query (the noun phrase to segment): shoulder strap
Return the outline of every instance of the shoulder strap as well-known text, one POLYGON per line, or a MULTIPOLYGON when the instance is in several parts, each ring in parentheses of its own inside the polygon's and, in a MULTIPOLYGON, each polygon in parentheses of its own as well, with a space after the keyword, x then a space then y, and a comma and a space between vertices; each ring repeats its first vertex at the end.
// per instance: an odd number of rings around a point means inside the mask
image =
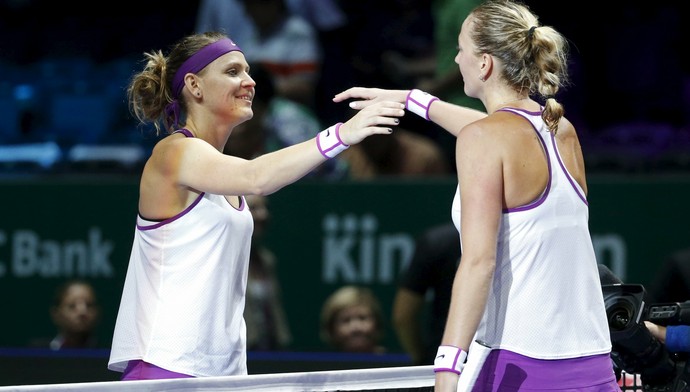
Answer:
POLYGON ((187 137, 192 137, 193 139, 194 135, 189 130, 182 128, 184 129, 179 129, 173 132, 172 134, 178 133, 182 133, 183 134, 187 137))

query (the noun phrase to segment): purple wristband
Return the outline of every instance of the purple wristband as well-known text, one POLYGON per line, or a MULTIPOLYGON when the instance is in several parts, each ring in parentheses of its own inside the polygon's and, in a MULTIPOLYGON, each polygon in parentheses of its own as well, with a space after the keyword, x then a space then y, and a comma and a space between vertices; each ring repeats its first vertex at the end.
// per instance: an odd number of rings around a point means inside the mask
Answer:
POLYGON ((335 157, 350 146, 345 144, 340 137, 339 130, 343 123, 338 123, 319 133, 316 138, 317 147, 322 155, 328 159, 335 157))
POLYGON ((433 102, 438 100, 438 98, 432 95, 417 89, 411 89, 406 98, 405 105, 406 109, 420 116, 428 121, 430 120, 428 111, 430 106, 433 102))
POLYGON ((434 372, 452 372, 459 375, 463 370, 465 361, 467 357, 467 352, 458 347, 449 345, 441 345, 438 349, 436 357, 434 361, 434 372))

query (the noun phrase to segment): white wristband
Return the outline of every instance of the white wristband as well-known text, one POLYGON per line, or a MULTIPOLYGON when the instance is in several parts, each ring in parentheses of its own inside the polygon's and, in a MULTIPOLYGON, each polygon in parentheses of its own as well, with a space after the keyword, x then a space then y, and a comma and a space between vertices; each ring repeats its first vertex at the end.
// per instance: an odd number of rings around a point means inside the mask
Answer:
POLYGON ((408 93, 405 104, 406 109, 414 113, 427 120, 430 120, 428 113, 429 108, 432 102, 438 100, 438 98, 430 94, 417 89, 413 89, 408 93))
POLYGON ((452 372, 458 374, 462 372, 467 355, 465 351, 458 347, 447 345, 441 345, 438 349, 434 364, 434 372, 452 372))
POLYGON ((349 147, 350 146, 346 144, 340 139, 339 130, 342 124, 341 122, 334 125, 319 133, 316 138, 317 147, 323 156, 329 159, 334 157, 349 147))

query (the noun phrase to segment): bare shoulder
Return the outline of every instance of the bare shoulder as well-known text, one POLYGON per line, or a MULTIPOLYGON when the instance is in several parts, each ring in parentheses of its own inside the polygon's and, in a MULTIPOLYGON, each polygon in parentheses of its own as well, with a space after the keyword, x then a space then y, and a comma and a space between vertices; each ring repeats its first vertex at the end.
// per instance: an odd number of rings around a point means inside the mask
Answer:
POLYGON ((209 144, 200 139, 194 138, 189 138, 182 135, 174 134, 161 139, 154 147, 150 159, 151 163, 163 165, 165 169, 173 169, 187 156, 199 156, 203 154, 207 154, 211 150, 215 151, 209 144))
POLYGON ((577 135, 576 130, 573 124, 566 118, 562 117, 559 123, 557 134, 565 138, 573 138, 577 139, 577 135))
POLYGON ((458 135, 458 144, 468 144, 492 146, 496 147, 506 142, 506 130, 511 129, 512 125, 516 120, 520 122, 519 117, 503 112, 495 112, 488 116, 470 123, 463 128, 458 135))
POLYGON ((580 185, 586 194, 587 190, 584 157, 578 136, 574 125, 565 118, 562 118, 559 124, 558 130, 556 138, 561 157, 566 167, 571 174, 580 185))
POLYGON ((500 130, 506 127, 501 126, 501 122, 491 116, 489 116, 471 123, 462 128, 458 134, 456 140, 456 164, 458 167, 462 166, 469 168, 477 162, 484 162, 484 163, 500 161, 504 153, 504 147, 505 140, 501 136, 500 130))
POLYGON ((190 150, 194 149, 194 146, 199 144, 199 140, 192 138, 188 138, 183 135, 174 134, 161 139, 154 147, 144 169, 144 176, 148 175, 157 174, 153 177, 161 177, 174 182, 185 155, 190 155, 190 150))
POLYGON ((490 137, 496 132, 500 125, 500 120, 498 120, 491 115, 468 124, 462 128, 458 135, 458 140, 470 141, 470 140, 481 137, 490 137))
POLYGON ((570 121, 564 117, 560 120, 557 132, 555 136, 560 149, 563 151, 570 151, 576 155, 576 159, 581 159, 581 148, 579 139, 575 127, 570 121))
POLYGON ((140 183, 140 212, 149 219, 163 219, 174 215, 186 207, 189 203, 190 193, 187 186, 180 182, 185 168, 184 157, 196 155, 192 150, 198 145, 200 140, 192 138, 187 138, 183 135, 171 135, 162 139, 154 146, 151 155, 144 168, 140 183))
POLYGON ((170 162, 169 161, 181 153, 182 146, 179 142, 181 138, 171 135, 170 135, 157 142, 152 151, 147 166, 151 168, 162 168, 169 167, 170 162))

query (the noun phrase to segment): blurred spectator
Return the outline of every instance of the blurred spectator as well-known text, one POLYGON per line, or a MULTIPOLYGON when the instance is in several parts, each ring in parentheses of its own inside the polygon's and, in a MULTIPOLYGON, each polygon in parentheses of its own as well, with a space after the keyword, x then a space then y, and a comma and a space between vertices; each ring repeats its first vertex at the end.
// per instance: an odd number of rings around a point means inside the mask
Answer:
MULTIPOLYGON (((226 154, 237 156, 246 159, 252 159, 264 153, 271 152, 313 138, 315 134, 322 130, 322 126, 315 114, 305 106, 276 95, 273 79, 266 69, 261 64, 251 66, 251 76, 256 83, 256 93, 252 101, 253 120, 245 122, 236 126, 229 138, 224 150, 226 154)), ((338 179, 346 176, 346 165, 339 156, 329 160, 308 174, 307 177, 314 177, 338 179)))
MULTIPOLYGON (((243 0, 200 0, 196 21, 196 32, 215 31, 219 26, 223 26, 225 32, 239 42, 255 33, 253 25, 247 25, 244 21, 248 16, 242 5, 243 0)), ((318 32, 328 32, 344 27, 347 22, 347 17, 340 7, 337 0, 285 0, 285 4, 289 12, 302 18, 313 26, 318 32)))
POLYGON ((276 275, 276 255, 262 243, 264 233, 271 217, 266 197, 259 195, 247 195, 245 198, 251 211, 254 223, 254 232, 252 238, 244 316, 247 327, 247 350, 280 350, 285 348, 291 343, 292 337, 281 299, 281 288, 276 275))
MULTIPOLYGON (((318 48, 320 64, 319 76, 314 84, 308 83, 314 90, 314 102, 310 103, 317 112, 320 122, 329 124, 337 122, 345 116, 347 108, 332 103, 331 99, 336 93, 352 86, 353 72, 348 60, 352 49, 348 42, 352 40, 348 36, 348 19, 338 0, 285 0, 286 7, 290 14, 294 15, 310 24, 315 35, 318 48)), ((197 32, 222 29, 238 42, 247 42, 258 34, 256 25, 243 5, 243 0, 201 0, 199 7, 196 23, 197 32)), ((265 0, 257 0, 255 8, 261 7, 265 0)), ((306 41, 313 42, 311 37, 306 41)), ((250 65, 254 62, 249 58, 250 65)))
POLYGON ((472 107, 479 110, 483 110, 481 103, 478 99, 466 97, 458 65, 453 61, 457 53, 458 37, 461 22, 480 1, 476 0, 433 0, 431 5, 433 29, 433 41, 432 50, 415 53, 410 57, 406 57, 398 51, 393 50, 384 52, 382 60, 384 68, 400 86, 413 86, 438 97, 443 100, 464 106, 472 107))
MULTIPOLYGON (((432 43, 428 50, 418 51, 405 55, 400 50, 388 50, 382 54, 382 67, 399 88, 415 87, 451 103, 483 110, 481 102, 477 99, 466 96, 458 65, 454 61, 457 51, 459 34, 461 22, 480 1, 476 0, 432 0, 430 6, 432 29, 431 39, 425 36, 429 33, 423 32, 419 39, 430 39, 432 43)), ((455 137, 434 124, 413 116, 404 120, 404 126, 429 137, 439 146, 449 163, 454 167, 455 157, 455 137)))
POLYGON ((277 95, 297 102, 310 108, 314 108, 316 86, 320 71, 321 53, 316 29, 303 18, 290 12, 285 0, 224 0, 220 1, 206 0, 200 4, 197 20, 196 32, 221 31, 226 33, 234 40, 242 44, 247 62, 252 66, 260 64, 267 69, 273 78, 277 95))
POLYGON ((368 180, 381 177, 398 176, 416 177, 443 176, 452 174, 451 168, 445 156, 440 148, 434 141, 427 137, 400 127, 395 127, 391 135, 375 135, 366 139, 359 144, 351 147, 340 154, 339 158, 347 163, 348 176, 352 179, 363 180, 368 180))
POLYGON ((64 283, 57 288, 50 311, 50 315, 53 323, 57 329, 57 334, 51 339, 36 339, 29 344, 34 347, 47 347, 53 350, 80 348, 96 348, 98 343, 95 330, 100 320, 100 308, 93 285, 77 278, 64 283))
MULTIPOLYGON (((337 6, 328 1, 322 3, 309 0, 203 0, 200 5, 197 20, 197 31, 224 31, 244 48, 244 53, 251 69, 250 73, 257 83, 257 95, 253 104, 255 121, 243 124, 235 130, 225 153, 247 157, 256 154, 262 148, 269 152, 313 138, 322 128, 324 123, 316 111, 316 94, 321 72, 322 50, 320 46, 318 27, 334 34, 328 36, 335 40, 336 31, 345 22, 344 16, 337 6), (249 151, 238 152, 242 148, 249 148, 249 151), (301 15, 309 16, 309 22, 301 15), (243 138, 239 145, 234 144, 243 138)), ((336 179, 345 176, 345 166, 338 157, 328 162, 312 172, 307 176, 336 179)), ((342 105, 335 105, 330 101, 331 95, 328 100, 329 107, 342 109, 342 105)))
MULTIPOLYGON (((381 87, 399 88, 412 78, 417 85, 424 76, 433 74, 435 61, 433 48, 439 44, 434 44, 432 34, 431 1, 395 0, 396 7, 391 7, 389 2, 375 0, 365 3, 350 2, 343 6, 351 17, 350 35, 360 41, 352 59, 355 69, 356 84, 363 85, 369 84, 381 87), (421 68, 409 69, 405 64, 412 59, 424 59, 421 68)), ((350 179, 365 179, 392 175, 413 176, 444 175, 453 173, 454 140, 447 144, 449 151, 435 140, 441 135, 446 138, 447 133, 432 123, 418 119, 414 116, 405 116, 388 139, 374 137, 340 155, 341 159, 348 161, 350 179)), ((457 46, 458 25, 454 33, 455 42, 450 49, 454 50, 457 46)), ((454 63, 458 75, 460 71, 454 63)))
POLYGON ((414 365, 431 365, 442 337, 450 303, 453 282, 460 259, 461 251, 459 234, 452 222, 429 228, 417 238, 413 255, 408 266, 401 274, 393 306, 393 327, 403 348, 410 356, 414 365))
POLYGON ((432 50, 432 35, 431 0, 370 0, 365 2, 351 1, 340 1, 341 7, 348 17, 347 33, 349 47, 346 52, 351 56, 349 60, 352 64, 356 85, 373 85, 384 88, 391 88, 396 86, 395 81, 382 65, 383 54, 393 51, 400 53, 403 57, 412 57, 432 50))
MULTIPOLYGON (((342 5, 350 18, 350 35, 357 43, 352 59, 355 69, 356 85, 375 85, 379 87, 399 88, 401 82, 400 73, 385 65, 394 57, 402 61, 413 58, 429 57, 433 52, 431 6, 431 1, 396 0, 393 7, 388 1, 373 0, 365 3, 349 2, 342 5)), ((348 163, 348 174, 350 179, 371 179, 390 176, 426 176, 448 175, 454 173, 454 168, 449 157, 431 135, 435 125, 406 115, 388 138, 373 137, 357 146, 353 146, 338 156, 348 163)))
POLYGON ((81 4, 74 2, 62 2, 58 8, 53 1, 46 0, 0 0, 0 36, 6 37, 0 47, 0 58, 15 61, 22 64, 39 63, 45 58, 56 58, 78 56, 86 56, 99 63, 113 60, 123 56, 136 55, 153 47, 162 46, 193 29, 194 19, 188 17, 198 9, 197 1, 179 2, 173 7, 165 7, 170 3, 162 0, 136 1, 126 0, 105 4, 105 11, 94 17, 92 12, 85 10, 81 4), (130 11, 136 7, 136 15, 130 11), (49 36, 49 44, 45 41, 49 36))
POLYGON ((380 303, 371 290, 367 288, 354 286, 344 286, 330 295, 323 304, 321 314, 321 339, 340 352, 361 353, 385 353, 385 348, 380 345, 384 329, 382 313, 380 303))
MULTIPOLYGON (((474 0, 396 0, 392 1, 373 0, 365 2, 344 2, 342 6, 350 20, 348 36, 356 43, 350 59, 354 69, 355 85, 370 85, 382 88, 406 89, 411 87, 429 89, 442 99, 464 97, 463 87, 458 68, 454 61, 460 24, 474 0), (444 58, 449 52, 451 57, 444 58)), ((399 127, 429 139, 436 147, 453 173, 455 160, 454 138, 435 124, 414 116, 404 116, 399 127)), ((463 103, 481 109, 479 101, 465 97, 463 103)))

